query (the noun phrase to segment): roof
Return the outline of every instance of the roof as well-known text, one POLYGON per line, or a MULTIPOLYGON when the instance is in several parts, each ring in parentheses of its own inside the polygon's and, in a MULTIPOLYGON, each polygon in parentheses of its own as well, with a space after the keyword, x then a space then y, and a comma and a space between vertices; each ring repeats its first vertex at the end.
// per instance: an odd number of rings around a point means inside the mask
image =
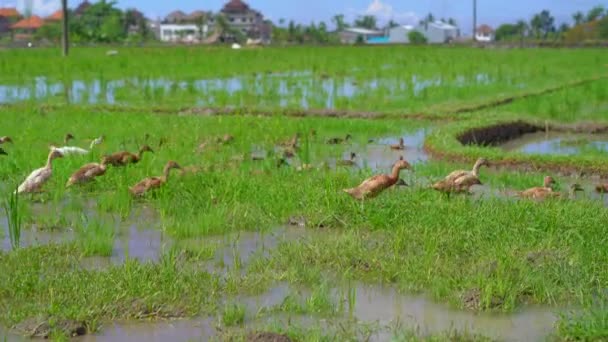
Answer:
POLYGON ((86 0, 85 0, 75 9, 75 13, 78 15, 82 15, 91 5, 91 3, 86 0))
POLYGON ((19 17, 20 15, 16 8, 0 8, 0 16, 7 17, 19 17))
POLYGON ((225 4, 221 11, 224 12, 235 13, 248 11, 250 9, 248 5, 244 2, 241 0, 230 0, 229 2, 225 4))
POLYGON ((494 32, 494 31, 489 25, 483 24, 484 25, 480 25, 476 30, 477 33, 486 34, 490 34, 494 32))
POLYGON ((37 29, 43 26, 44 25, 44 21, 38 16, 33 15, 35 16, 28 17, 30 18, 23 19, 11 26, 11 29, 37 29))
POLYGON ((179 10, 175 11, 174 11, 167 15, 167 19, 178 20, 184 20, 187 16, 185 13, 179 10))
POLYGON ((436 21, 428 24, 428 25, 433 26, 440 29, 450 30, 457 29, 457 27, 441 21, 436 21))
POLYGON ((63 12, 61 9, 56 11, 55 12, 46 18, 46 20, 51 21, 61 21, 63 18, 63 12))
POLYGON ((410 25, 400 25, 393 28, 402 28, 406 30, 413 30, 414 28, 414 26, 410 25))
POLYGON ((381 31, 367 29, 365 28, 351 27, 353 28, 346 28, 342 31, 358 34, 369 35, 383 34, 382 33, 381 31))
POLYGON ((187 14, 187 19, 190 20, 196 20, 198 19, 207 17, 207 12, 199 10, 195 11, 194 11, 188 15, 187 14))

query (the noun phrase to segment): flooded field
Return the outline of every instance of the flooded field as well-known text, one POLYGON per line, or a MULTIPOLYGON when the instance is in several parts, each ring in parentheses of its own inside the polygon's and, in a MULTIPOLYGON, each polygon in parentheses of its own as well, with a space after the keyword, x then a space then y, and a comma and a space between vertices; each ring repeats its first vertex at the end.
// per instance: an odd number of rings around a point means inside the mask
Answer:
POLYGON ((541 132, 536 133, 527 134, 517 139, 512 140, 502 145, 502 148, 508 151, 515 151, 527 154, 552 155, 578 155, 586 153, 608 153, 608 135, 584 134, 547 133, 541 132))

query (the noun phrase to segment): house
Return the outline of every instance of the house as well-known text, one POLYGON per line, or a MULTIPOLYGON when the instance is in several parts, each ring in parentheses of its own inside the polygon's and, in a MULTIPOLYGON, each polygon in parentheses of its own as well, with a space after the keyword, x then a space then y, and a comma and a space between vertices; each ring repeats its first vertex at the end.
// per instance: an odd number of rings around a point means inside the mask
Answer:
POLYGON ((21 14, 17 10, 16 8, 0 8, 0 36, 6 33, 10 32, 10 27, 15 23, 21 18, 21 14))
POLYGON ((371 40, 372 42, 380 37, 385 37, 384 32, 376 30, 372 30, 363 28, 352 27, 354 28, 346 28, 339 32, 340 41, 344 44, 354 44, 358 42, 366 43, 371 40))
POLYGON ((495 31, 488 25, 483 25, 479 26, 476 30, 475 35, 475 40, 479 42, 490 42, 494 41, 495 35, 495 31))
POLYGON ((192 43, 199 42, 205 39, 211 31, 211 27, 214 23, 214 19, 210 13, 202 11, 195 11, 188 15, 181 11, 175 11, 170 13, 160 25, 159 30, 159 40, 166 42, 181 42, 192 43))
POLYGON ((437 21, 433 22, 423 22, 415 29, 422 33, 426 38, 428 43, 433 44, 439 44, 451 42, 460 36, 460 32, 458 27, 446 23, 441 21, 437 21))
POLYGON ((182 23, 186 21, 187 16, 184 12, 177 10, 178 11, 171 12, 165 19, 163 23, 172 24, 177 24, 182 23))
POLYGON ((23 19, 14 24, 10 27, 14 34, 14 40, 27 40, 31 39, 34 34, 44 25, 44 20, 38 16, 35 15, 28 18, 23 19))
POLYGON ((63 12, 61 9, 56 11, 49 16, 45 18, 45 21, 50 22, 59 22, 63 20, 63 12))
POLYGON ((406 44, 410 42, 409 39, 409 33, 413 31, 414 27, 410 25, 401 25, 396 27, 389 29, 389 42, 395 44, 406 44))
MULTIPOLYGON (((231 0, 223 6, 220 12, 226 19, 231 30, 241 32, 246 37, 253 39, 260 39, 265 43, 269 43, 270 39, 271 29, 268 29, 267 25, 264 21, 264 17, 260 12, 249 7, 250 6, 241 0, 231 0)), ((222 40, 234 40, 234 37, 229 33, 224 32, 222 36, 222 40)))

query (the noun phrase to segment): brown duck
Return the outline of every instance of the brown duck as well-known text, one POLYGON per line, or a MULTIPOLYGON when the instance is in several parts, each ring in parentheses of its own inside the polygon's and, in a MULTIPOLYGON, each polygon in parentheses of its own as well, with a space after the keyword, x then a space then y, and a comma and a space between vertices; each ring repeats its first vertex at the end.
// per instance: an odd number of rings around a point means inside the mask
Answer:
POLYGON ((604 183, 602 184, 598 184, 595 189, 599 193, 608 193, 608 183, 604 183))
POLYGON ((543 199, 548 197, 552 197, 559 194, 553 191, 553 187, 555 183, 554 179, 550 176, 546 176, 544 179, 543 186, 541 187, 534 187, 518 193, 519 196, 523 198, 538 199, 543 199))
POLYGON ((350 134, 347 134, 344 138, 336 137, 327 139, 326 142, 327 144, 334 145, 341 144, 353 138, 352 137, 350 134))
POLYGON ((13 143, 13 141, 11 137, 7 136, 2 136, 4 137, 0 137, 0 144, 9 143, 13 143))
POLYGON ((297 148, 300 135, 299 133, 296 133, 293 137, 288 140, 281 143, 280 142, 280 146, 288 148, 295 149, 297 148))
POLYGON ((405 139, 401 138, 400 137, 399 144, 389 146, 393 150, 403 150, 405 149, 404 140, 405 139))
POLYGON ((399 174, 401 170, 407 169, 411 170, 410 164, 404 160, 399 160, 394 165, 392 169, 392 173, 390 174, 377 175, 363 181, 358 187, 350 189, 345 189, 344 191, 357 200, 361 200, 375 197, 381 193, 381 192, 397 183, 399 179, 399 174))
POLYGON ((76 184, 83 184, 89 182, 97 177, 104 175, 107 169, 108 161, 107 157, 104 157, 100 163, 90 163, 83 166, 73 174, 72 174, 67 183, 65 187, 69 187, 76 184))
POLYGON ((346 159, 337 161, 337 165, 344 166, 352 166, 356 165, 356 160, 355 162, 356 154, 357 153, 351 152, 350 157, 350 159, 346 159))
POLYGON ((107 164, 117 167, 124 166, 128 164, 134 164, 139 162, 145 152, 154 152, 148 145, 143 145, 140 149, 136 155, 132 153, 127 151, 117 152, 113 154, 106 156, 107 160, 107 164))
POLYGON ((155 189, 159 188, 167 182, 168 180, 171 169, 182 169, 175 161, 169 161, 165 166, 163 170, 163 175, 159 177, 154 177, 146 178, 130 188, 129 189, 132 195, 137 197, 142 196, 149 191, 155 189))
POLYGON ((488 166, 489 162, 484 158, 479 158, 471 171, 459 170, 452 172, 444 179, 434 184, 432 188, 438 191, 449 193, 467 192, 474 185, 478 185, 482 184, 479 178, 479 171, 482 166, 488 166))

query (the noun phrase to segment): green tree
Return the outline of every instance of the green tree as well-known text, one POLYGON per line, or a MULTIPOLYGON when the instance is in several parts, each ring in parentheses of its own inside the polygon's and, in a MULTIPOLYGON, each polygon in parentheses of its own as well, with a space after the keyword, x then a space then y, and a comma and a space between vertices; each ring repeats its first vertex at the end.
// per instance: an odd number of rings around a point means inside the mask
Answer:
POLYGON ((575 26, 579 25, 583 23, 585 17, 583 13, 579 11, 575 13, 572 16, 575 26))
POLYGON ((413 44, 425 44, 427 43, 427 39, 421 32, 413 30, 408 33, 408 38, 410 43, 413 44))
POLYGON ((555 32, 555 28, 554 24, 555 20, 548 10, 544 10, 537 14, 534 15, 530 23, 530 27, 531 27, 536 37, 540 38, 541 36, 546 39, 551 32, 555 32))
POLYGON ((377 28, 377 20, 375 16, 371 15, 363 15, 365 16, 360 16, 356 19, 354 24, 355 26, 364 28, 372 30, 377 28))
POLYGON ((593 7, 588 13, 586 17, 586 22, 591 22, 596 20, 600 18, 604 15, 605 9, 602 5, 598 5, 598 6, 593 7))
POLYGON ((387 24, 387 28, 391 29, 392 28, 398 27, 399 25, 398 23, 391 19, 387 24))
POLYGON ((78 19, 78 23, 73 27, 78 30, 77 34, 92 42, 114 42, 123 40, 126 36, 124 17, 122 11, 115 7, 116 1, 111 1, 102 0, 92 4, 78 19))
POLYGON ((345 16, 342 14, 337 14, 332 17, 332 21, 336 27, 337 32, 338 31, 341 31, 348 27, 348 25, 345 20, 345 16))
POLYGON ((496 30, 495 35, 495 39, 498 41, 502 41, 514 38, 518 38, 520 33, 519 28, 516 24, 504 24, 499 26, 496 30))
POLYGON ((608 15, 598 22, 598 33, 600 38, 603 39, 608 39, 608 15))

